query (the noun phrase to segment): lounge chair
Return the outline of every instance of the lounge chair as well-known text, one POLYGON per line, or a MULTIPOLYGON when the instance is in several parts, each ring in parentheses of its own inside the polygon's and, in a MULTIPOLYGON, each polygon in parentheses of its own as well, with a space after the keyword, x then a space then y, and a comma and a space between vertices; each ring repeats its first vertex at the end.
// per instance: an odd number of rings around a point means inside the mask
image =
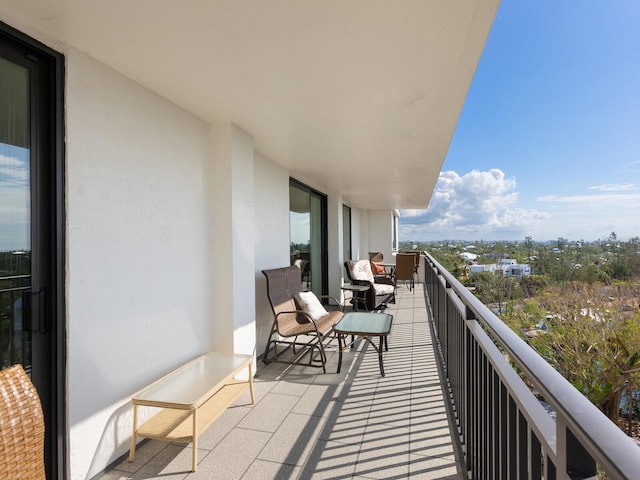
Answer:
POLYGON ((326 374, 326 356, 323 343, 333 338, 333 327, 343 316, 342 306, 334 297, 324 296, 318 297, 312 292, 303 291, 301 279, 301 272, 299 268, 294 266, 280 268, 272 269, 262 271, 267 280, 267 295, 274 315, 274 319, 267 344, 262 358, 263 362, 280 361, 287 363, 298 363, 307 353, 309 357, 309 366, 321 367, 326 374), (277 349, 279 344, 285 344, 287 349, 291 347, 295 358, 291 361, 280 360, 279 355, 285 351, 279 353, 277 349), (326 299, 329 303, 334 302, 338 309, 334 311, 327 311, 321 303, 320 299, 326 299), (298 354, 295 347, 302 347, 302 351, 298 354), (318 353, 314 359, 314 352, 318 353))

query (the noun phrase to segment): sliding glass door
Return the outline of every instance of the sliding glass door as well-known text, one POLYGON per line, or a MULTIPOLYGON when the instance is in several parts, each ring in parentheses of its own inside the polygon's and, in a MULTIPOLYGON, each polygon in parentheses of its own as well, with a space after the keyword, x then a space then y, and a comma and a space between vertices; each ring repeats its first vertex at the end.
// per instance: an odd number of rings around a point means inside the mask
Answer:
POLYGON ((297 181, 291 179, 289 189, 290 195, 290 252, 291 264, 300 267, 304 287, 319 295, 325 295, 328 290, 326 274, 327 268, 327 251, 326 247, 327 229, 326 196, 297 181))
POLYGON ((47 478, 63 478, 64 438, 64 338, 62 290, 62 172, 62 57, 45 49, 29 38, 0 23, 0 369, 20 363, 30 377, 38 392, 44 412, 45 424, 45 454, 47 478))

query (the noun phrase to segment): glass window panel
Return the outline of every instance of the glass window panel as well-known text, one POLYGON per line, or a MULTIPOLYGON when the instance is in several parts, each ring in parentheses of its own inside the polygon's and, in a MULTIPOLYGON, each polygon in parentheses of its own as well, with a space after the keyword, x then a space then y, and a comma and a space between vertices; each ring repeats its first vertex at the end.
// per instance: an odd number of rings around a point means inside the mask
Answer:
POLYGON ((29 107, 29 73, 28 69, 0 57, 0 369, 20 362, 29 373, 31 360, 31 343, 30 332, 25 330, 24 318, 26 302, 30 289, 31 214, 30 193, 29 107))
POLYGON ((290 185, 290 247, 291 265, 297 264, 301 269, 302 280, 305 288, 309 288, 311 281, 310 273, 311 265, 311 217, 310 196, 309 192, 294 185, 290 185))
POLYGON ((317 195, 311 194, 310 198, 311 210, 311 273, 311 290, 317 295, 322 295, 323 280, 322 259, 322 237, 323 231, 322 198, 317 195))
POLYGON ((343 204, 343 261, 352 259, 352 250, 351 244, 352 240, 351 229, 351 208, 343 204))

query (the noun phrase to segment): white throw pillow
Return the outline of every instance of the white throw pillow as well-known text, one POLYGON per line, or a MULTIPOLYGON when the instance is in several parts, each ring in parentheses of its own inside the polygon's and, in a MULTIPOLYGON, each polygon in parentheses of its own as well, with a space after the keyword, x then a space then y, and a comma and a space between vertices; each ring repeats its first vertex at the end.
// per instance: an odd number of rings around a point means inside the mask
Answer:
POLYGON ((299 309, 304 311, 307 314, 315 321, 328 314, 328 311, 327 311, 313 292, 299 292, 294 295, 294 298, 299 309))

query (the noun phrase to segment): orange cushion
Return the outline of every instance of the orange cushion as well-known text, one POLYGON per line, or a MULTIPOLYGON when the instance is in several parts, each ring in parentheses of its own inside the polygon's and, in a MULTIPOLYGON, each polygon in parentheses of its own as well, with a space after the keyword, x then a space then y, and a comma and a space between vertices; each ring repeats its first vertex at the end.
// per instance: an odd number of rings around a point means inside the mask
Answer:
POLYGON ((375 262, 372 261, 371 264, 371 268, 374 275, 379 274, 384 274, 385 272, 385 270, 383 266, 379 265, 375 262))

